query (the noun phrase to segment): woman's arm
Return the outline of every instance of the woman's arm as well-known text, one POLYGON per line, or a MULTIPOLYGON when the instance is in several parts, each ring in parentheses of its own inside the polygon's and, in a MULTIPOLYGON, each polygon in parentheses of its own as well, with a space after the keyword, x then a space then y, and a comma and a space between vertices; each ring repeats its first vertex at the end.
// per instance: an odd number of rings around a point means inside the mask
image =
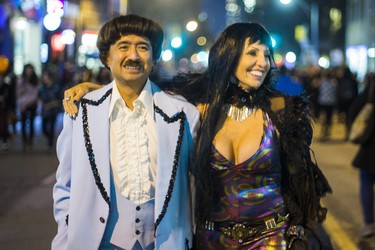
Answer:
POLYGON ((95 83, 89 82, 83 82, 71 88, 67 89, 64 93, 63 105, 65 111, 70 117, 75 118, 78 113, 78 108, 77 104, 81 99, 84 95, 91 91, 92 91, 100 88, 104 86, 95 83))

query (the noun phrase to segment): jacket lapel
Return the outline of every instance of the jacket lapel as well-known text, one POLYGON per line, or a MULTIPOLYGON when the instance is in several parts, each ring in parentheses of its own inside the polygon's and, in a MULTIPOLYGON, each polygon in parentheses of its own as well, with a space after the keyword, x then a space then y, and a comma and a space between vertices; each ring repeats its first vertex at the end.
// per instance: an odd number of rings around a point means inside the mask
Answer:
POLYGON ((83 115, 84 136, 86 143, 86 151, 90 164, 93 176, 103 199, 110 205, 110 161, 109 148, 110 150, 109 141, 109 121, 108 116, 111 93, 113 82, 104 87, 100 90, 95 92, 91 95, 82 99, 81 103, 83 115), (87 127, 85 124, 85 119, 87 119, 87 127), (85 118, 85 112, 87 112, 87 116, 85 118))
MULTIPOLYGON (((157 172, 155 200, 155 220, 158 225, 158 219, 161 219, 163 207, 169 204, 165 204, 170 199, 167 199, 168 190, 173 174, 173 170, 174 160, 180 128, 180 119, 169 123, 165 121, 162 115, 155 110, 155 118, 157 129, 158 142, 157 157, 157 172)), ((171 102, 170 96, 164 92, 161 91, 156 85, 152 84, 154 102, 155 106, 170 118, 182 111, 177 108, 175 104, 171 102)), ((179 165, 177 164, 177 169, 179 165)))

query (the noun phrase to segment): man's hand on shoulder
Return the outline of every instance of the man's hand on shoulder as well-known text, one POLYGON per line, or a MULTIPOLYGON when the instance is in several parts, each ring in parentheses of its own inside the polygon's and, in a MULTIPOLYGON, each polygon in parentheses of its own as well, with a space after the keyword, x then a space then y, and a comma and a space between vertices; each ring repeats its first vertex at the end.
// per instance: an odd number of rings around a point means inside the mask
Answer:
POLYGON ((85 95, 89 92, 98 89, 102 87, 102 85, 90 82, 82 82, 84 83, 80 83, 73 87, 68 89, 64 92, 64 97, 63 102, 64 110, 70 117, 74 118, 77 116, 78 112, 78 103, 82 98, 85 95))

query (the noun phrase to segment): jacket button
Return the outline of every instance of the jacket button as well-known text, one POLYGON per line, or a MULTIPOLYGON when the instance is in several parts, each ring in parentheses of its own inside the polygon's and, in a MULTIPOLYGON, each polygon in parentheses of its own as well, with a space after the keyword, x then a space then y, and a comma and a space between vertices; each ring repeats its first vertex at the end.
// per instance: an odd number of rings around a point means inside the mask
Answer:
POLYGON ((142 208, 139 206, 137 206, 136 209, 138 211, 142 208))
POLYGON ((140 221, 140 219, 138 218, 134 221, 137 223, 141 222, 140 221))
POLYGON ((139 230, 136 230, 135 232, 138 236, 141 232, 139 230))
POLYGON ((103 217, 99 217, 101 218, 99 219, 101 223, 105 223, 105 219, 103 217))

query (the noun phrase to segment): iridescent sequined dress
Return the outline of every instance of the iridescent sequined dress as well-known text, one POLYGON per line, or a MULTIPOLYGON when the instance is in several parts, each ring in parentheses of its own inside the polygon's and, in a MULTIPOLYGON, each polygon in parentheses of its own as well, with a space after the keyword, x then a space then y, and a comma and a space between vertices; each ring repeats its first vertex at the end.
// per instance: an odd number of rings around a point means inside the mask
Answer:
POLYGON ((207 220, 214 223, 216 229, 212 228, 207 228, 207 224, 203 223, 199 224, 197 228, 197 240, 199 249, 213 249, 217 250, 226 249, 286 249, 286 242, 284 236, 284 231, 287 225, 287 221, 277 220, 281 215, 285 216, 283 200, 281 193, 281 168, 276 131, 268 115, 263 113, 264 125, 264 131, 260 146, 256 153, 244 162, 236 165, 222 156, 216 148, 212 145, 212 151, 213 155, 210 167, 214 177, 214 208, 207 220), (255 224, 260 225, 264 220, 271 218, 275 218, 277 226, 269 230, 264 230, 243 240, 241 242, 226 235, 216 227, 230 227, 237 223, 249 225, 255 224))

